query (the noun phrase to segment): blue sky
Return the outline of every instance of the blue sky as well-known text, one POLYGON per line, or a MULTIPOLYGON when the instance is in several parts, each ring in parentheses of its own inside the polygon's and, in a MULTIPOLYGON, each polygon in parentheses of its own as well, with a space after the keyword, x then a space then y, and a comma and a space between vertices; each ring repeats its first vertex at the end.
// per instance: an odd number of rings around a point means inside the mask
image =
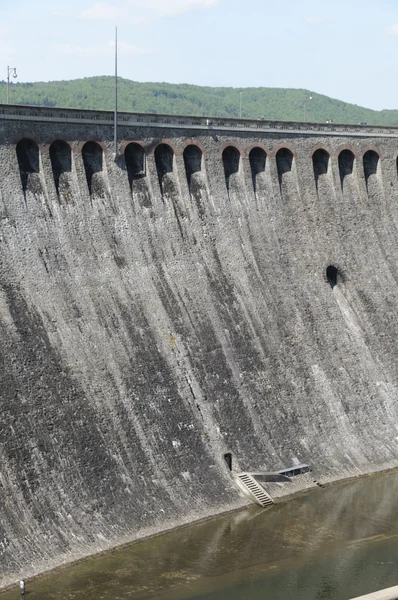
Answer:
POLYGON ((115 24, 119 31, 119 75, 138 81, 160 81, 193 83, 201 85, 247 87, 286 87, 303 88, 375 109, 398 108, 398 0, 317 0, 301 0, 116 0, 70 0, 61 4, 53 0, 2 0, 0 35, 0 53, 3 59, 4 80, 7 65, 18 67, 18 81, 48 81, 113 73, 113 38, 115 24))

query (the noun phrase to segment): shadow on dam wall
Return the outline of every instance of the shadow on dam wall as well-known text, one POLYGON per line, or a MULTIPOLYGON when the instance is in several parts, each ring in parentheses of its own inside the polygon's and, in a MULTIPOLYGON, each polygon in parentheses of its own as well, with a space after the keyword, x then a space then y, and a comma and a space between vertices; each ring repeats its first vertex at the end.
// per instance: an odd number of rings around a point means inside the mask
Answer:
POLYGON ((126 128, 116 161, 111 154, 111 132, 105 126, 63 125, 56 123, 32 123, 25 138, 8 122, 0 136, 0 346, 1 370, 0 489, 0 585, 123 542, 246 505, 222 457, 231 455, 235 471, 276 471, 299 463, 310 464, 316 480, 323 483, 397 465, 398 304, 397 207, 397 153, 394 139, 361 139, 352 148, 343 137, 289 136, 281 133, 262 136, 198 131, 195 136, 168 129, 165 137, 155 137, 149 128, 138 140, 126 128))

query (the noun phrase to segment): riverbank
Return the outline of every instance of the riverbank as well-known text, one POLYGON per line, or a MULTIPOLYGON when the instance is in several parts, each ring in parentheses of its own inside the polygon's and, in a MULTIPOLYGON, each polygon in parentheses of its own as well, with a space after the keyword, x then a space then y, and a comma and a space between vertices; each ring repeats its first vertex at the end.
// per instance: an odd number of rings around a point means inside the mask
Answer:
MULTIPOLYGON (((358 524, 359 540, 363 539, 362 533, 374 536, 386 535, 386 526, 379 522, 395 512, 393 500, 398 492, 398 470, 337 483, 299 494, 288 500, 284 500, 269 509, 262 510, 254 505, 247 509, 208 519, 153 536, 76 562, 39 575, 27 582, 28 588, 44 598, 52 599, 52 586, 57 589, 57 597, 74 598, 72 591, 78 581, 85 594, 93 592, 85 590, 85 586, 95 581, 95 594, 105 594, 108 585, 107 581, 125 579, 134 587, 133 598, 161 598, 162 587, 171 584, 183 587, 182 595, 204 572, 200 565, 207 564, 210 555, 217 558, 218 568, 205 574, 209 589, 224 585, 229 563, 239 560, 241 576, 259 578, 261 574, 288 567, 293 558, 283 553, 286 543, 298 560, 303 549, 308 559, 308 548, 313 548, 312 559, 319 553, 319 533, 333 518, 337 521, 327 529, 326 538, 337 526, 340 540, 347 540, 347 532, 352 532, 352 526, 346 525, 350 519, 358 524), (243 553, 249 553, 242 562, 240 554, 241 541, 236 541, 234 531, 244 538, 244 531, 254 523, 262 523, 271 544, 262 550, 261 535, 256 542, 259 546, 258 557, 263 560, 253 565, 253 557, 243 544, 243 553), (363 498, 368 498, 368 507, 362 505, 363 498), (273 541, 272 556, 268 556, 273 541), (148 581, 153 582, 145 592, 148 581), (364 531, 362 518, 367 525, 364 531), (227 535, 232 535, 232 540, 226 539, 227 535), (232 545, 233 551, 224 547, 232 545), (222 557, 226 551, 226 562, 222 557), (390 499, 390 507, 385 506, 390 499), (344 522, 338 524, 340 517, 344 522), (345 533, 344 524, 348 527, 345 533)), ((0 593, 1 600, 8 600, 8 593, 13 594, 16 589, 14 585, 0 593)), ((335 544, 328 545, 331 553, 336 548, 335 544)))

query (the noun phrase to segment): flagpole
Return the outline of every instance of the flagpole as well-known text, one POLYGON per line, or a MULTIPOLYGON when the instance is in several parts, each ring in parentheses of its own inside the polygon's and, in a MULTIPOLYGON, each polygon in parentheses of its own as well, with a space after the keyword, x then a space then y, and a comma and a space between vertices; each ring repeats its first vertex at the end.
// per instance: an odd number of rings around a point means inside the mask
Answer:
POLYGON ((117 26, 115 29, 115 96, 114 119, 114 155, 116 160, 117 152, 117 129, 118 107, 118 76, 117 72, 118 64, 118 45, 117 30, 117 26))

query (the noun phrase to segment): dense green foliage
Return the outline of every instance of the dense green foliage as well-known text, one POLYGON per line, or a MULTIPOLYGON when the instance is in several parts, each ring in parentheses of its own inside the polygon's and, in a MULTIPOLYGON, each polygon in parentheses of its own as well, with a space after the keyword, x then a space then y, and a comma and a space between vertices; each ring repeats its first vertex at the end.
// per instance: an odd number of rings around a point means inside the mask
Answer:
MULTIPOLYGON (((125 111, 222 117, 239 117, 240 93, 242 91, 242 116, 246 118, 260 118, 280 120, 304 120, 306 103, 307 121, 320 122, 331 120, 337 123, 346 123, 353 124, 362 122, 378 125, 398 125, 398 110, 390 110, 376 111, 314 93, 311 98, 303 89, 263 88, 225 88, 203 87, 193 85, 160 83, 141 83, 119 78, 119 110, 125 111)), ((10 90, 10 103, 21 104, 89 109, 113 110, 114 100, 114 79, 108 76, 65 81, 26 83, 12 83, 10 90)), ((0 103, 6 103, 6 82, 0 82, 0 103)))

